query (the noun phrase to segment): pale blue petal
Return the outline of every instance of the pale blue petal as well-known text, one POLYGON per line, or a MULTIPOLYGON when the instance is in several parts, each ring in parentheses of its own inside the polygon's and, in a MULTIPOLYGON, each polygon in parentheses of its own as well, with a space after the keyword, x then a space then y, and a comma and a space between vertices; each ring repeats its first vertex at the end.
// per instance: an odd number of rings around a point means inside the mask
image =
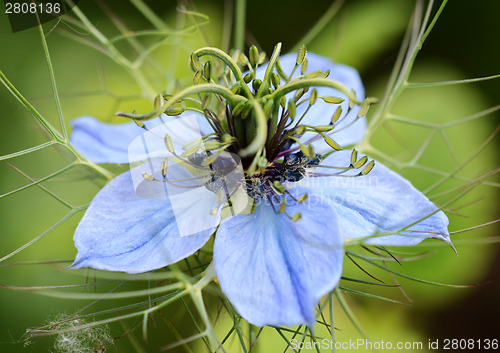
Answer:
MULTIPOLYGON (((330 291, 337 285, 341 275, 343 256, 342 239, 339 233, 335 213, 328 202, 324 202, 314 195, 309 194, 309 200, 301 205, 291 201, 286 210, 289 214, 302 213, 302 218, 295 223, 283 214, 277 214, 270 205, 260 204, 253 214, 235 216, 220 226, 216 236, 214 247, 214 264, 218 279, 222 290, 244 319, 257 326, 272 325, 292 326, 296 324, 306 324, 313 328, 315 321, 315 309, 321 297, 330 291)), ((298 196, 308 190, 295 188, 294 193, 298 196)))
MULTIPOLYGON (((160 268, 176 262, 192 254, 204 245, 213 232, 214 228, 194 234, 183 236, 179 230, 171 203, 165 195, 165 183, 159 182, 151 182, 147 185, 134 186, 130 170, 118 176, 108 184, 95 196, 75 232, 74 239, 78 252, 76 259, 71 268, 77 268, 88 267, 111 271, 121 271, 129 273, 140 273, 160 268)), ((198 214, 204 212, 209 213, 214 204, 211 199, 196 198, 191 200, 198 214)), ((186 213, 185 217, 193 217, 192 213, 186 213)))
MULTIPOLYGON (((212 132, 203 115, 195 112, 187 112, 175 117, 163 115, 157 118, 144 122, 150 133, 133 122, 118 124, 110 124, 101 122, 90 116, 81 117, 70 121, 73 129, 70 140, 73 146, 87 158, 96 163, 129 163, 147 160, 148 158, 164 157, 168 155, 163 138, 166 132, 174 136, 180 134, 178 123, 183 119, 193 117, 197 127, 192 127, 193 123, 188 123, 189 127, 182 129, 183 143, 200 136, 200 129, 202 134, 206 134, 212 132)), ((175 146, 181 150, 181 144, 175 146)))
MULTIPOLYGON (((339 123, 329 135, 342 146, 352 145, 358 143, 363 137, 366 127, 366 118, 356 120, 359 109, 357 104, 346 117, 345 114, 348 109, 348 101, 346 96, 338 91, 330 88, 322 87, 317 87, 318 96, 333 96, 345 99, 341 105, 343 113, 339 119, 339 123)), ((353 68, 342 64, 334 63, 329 59, 313 53, 308 53, 307 56, 308 63, 307 68, 307 73, 320 70, 322 71, 331 70, 328 79, 337 81, 343 84, 348 88, 354 90, 358 99, 363 101, 364 97, 364 88, 358 72, 353 68)), ((322 99, 318 99, 316 103, 308 112, 303 121, 304 124, 313 125, 328 125, 335 111, 339 105, 329 104, 325 103, 322 99)), ((290 53, 280 57, 279 60, 281 66, 286 74, 290 74, 296 62, 296 53, 290 53)), ((332 150, 321 138, 313 143, 316 152, 321 153, 332 150)), ((303 143, 318 135, 315 133, 306 133, 300 138, 303 143)), ((297 116, 300 117, 307 107, 307 103, 297 108, 297 116)), ((258 69, 257 77, 264 77, 265 67, 258 69)), ((300 66, 296 71, 293 77, 300 75, 300 66)), ((309 97, 312 90, 311 88, 303 97, 309 97)), ((288 98, 292 98, 294 93, 287 95, 288 98)))
MULTIPOLYGON (((427 238, 437 238, 450 243, 448 228, 448 217, 422 193, 415 188, 410 182, 377 161, 372 171, 367 176, 351 177, 307 177, 297 184, 313 189, 315 193, 332 201, 332 205, 336 211, 343 237, 347 240, 357 238, 375 236, 366 240, 367 243, 381 245, 414 245, 427 238), (389 235, 376 236, 383 232, 389 235), (407 227, 407 229, 395 234, 399 230, 407 227)), ((338 167, 349 166, 351 151, 343 150, 332 154, 324 160, 321 164, 338 167)), ((335 170, 318 167, 312 173, 330 173, 335 170)), ((360 171, 353 171, 349 174, 356 174, 360 171)))

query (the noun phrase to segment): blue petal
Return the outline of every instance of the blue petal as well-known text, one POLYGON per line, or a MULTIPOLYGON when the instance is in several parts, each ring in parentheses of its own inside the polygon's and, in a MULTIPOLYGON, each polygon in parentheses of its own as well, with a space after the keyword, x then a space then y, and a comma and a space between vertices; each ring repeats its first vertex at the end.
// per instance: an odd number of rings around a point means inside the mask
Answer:
MULTIPOLYGON (((366 118, 361 118, 356 120, 359 109, 357 105, 353 108, 347 116, 345 114, 348 109, 348 101, 346 96, 338 91, 325 87, 316 87, 319 96, 333 96, 346 99, 341 105, 343 114, 341 115, 335 128, 329 135, 338 143, 343 146, 351 145, 360 142, 364 135, 366 127, 366 118)), ((307 68, 307 72, 331 70, 328 79, 337 81, 343 84, 348 88, 354 90, 358 99, 363 101, 364 97, 364 88, 360 76, 356 70, 346 65, 334 63, 329 59, 313 53, 308 53, 307 56, 308 63, 307 68)), ((304 124, 313 125, 328 125, 339 104, 327 104, 322 99, 318 99, 315 105, 312 106, 303 121, 304 124)), ((286 74, 290 74, 294 67, 296 62, 296 53, 290 53, 280 57, 279 61, 282 68, 286 74)), ((332 150, 321 138, 313 143, 316 151, 320 153, 332 150)), ((306 142, 310 139, 318 135, 315 133, 306 133, 301 138, 301 142, 306 142)), ((297 108, 297 115, 299 118, 308 106, 304 104, 297 108)), ((265 70, 265 68, 261 68, 257 73, 256 77, 263 78, 265 70)), ((300 67, 295 72, 294 77, 300 75, 300 67)), ((311 90, 303 96, 310 97, 311 90)), ((286 97, 291 98, 294 93, 291 93, 286 97)))
MULTIPOLYGON (((108 184, 95 196, 75 232, 74 239, 78 252, 76 259, 71 268, 91 267, 98 269, 131 273, 140 273, 160 268, 176 262, 192 254, 204 245, 213 232, 214 228, 185 236, 180 232, 171 202, 165 195, 165 183, 157 182, 150 182, 146 189, 141 185, 135 187, 132 178, 132 173, 128 171, 118 176, 108 184), (142 187, 143 191, 136 190, 142 187)), ((197 216, 201 214, 204 205, 204 210, 208 215, 212 207, 211 200, 200 198, 191 198, 192 205, 196 207, 197 216)), ((186 213, 185 217, 193 218, 193 213, 186 213)))
MULTIPOLYGON (((448 228, 448 217, 423 194, 414 187, 410 182, 377 161, 372 171, 367 176, 351 177, 341 177, 335 176, 306 178, 298 184, 313 189, 315 193, 331 200, 338 217, 340 228, 345 239, 350 239, 374 236, 366 240, 367 243, 381 245, 415 245, 427 238, 437 238, 450 243, 448 228), (377 233, 390 233, 386 235, 377 235, 377 233)), ((332 154, 320 164, 337 167, 349 167, 351 151, 343 150, 332 154)), ((311 173, 331 173, 332 169, 318 167, 311 173)), ((360 171, 354 171, 350 174, 356 174, 360 171)))
POLYGON ((125 163, 142 161, 152 157, 159 157, 168 155, 163 139, 165 133, 172 135, 179 135, 179 123, 184 119, 188 119, 187 127, 182 130, 184 143, 199 136, 200 128, 203 135, 211 132, 204 116, 198 113, 189 112, 176 117, 163 115, 159 117, 145 122, 145 126, 152 132, 148 134, 145 130, 133 122, 118 124, 110 124, 101 122, 90 116, 81 117, 71 121, 73 131, 69 141, 87 158, 96 163, 125 163), (191 126, 193 121, 197 122, 195 127, 191 126))
MULTIPOLYGON (((290 215, 300 212, 303 218, 295 222, 283 214, 276 214, 272 207, 261 203, 253 214, 234 216, 219 227, 214 246, 214 263, 219 282, 222 290, 241 315, 250 323, 258 326, 306 324, 312 328, 315 322, 315 308, 322 296, 330 291, 337 285, 341 275, 343 256, 342 240, 337 227, 336 215, 328 203, 310 194, 307 202, 300 204, 295 203, 290 200, 286 210, 290 215)), ((304 194, 305 189, 294 189, 296 195, 304 194)))

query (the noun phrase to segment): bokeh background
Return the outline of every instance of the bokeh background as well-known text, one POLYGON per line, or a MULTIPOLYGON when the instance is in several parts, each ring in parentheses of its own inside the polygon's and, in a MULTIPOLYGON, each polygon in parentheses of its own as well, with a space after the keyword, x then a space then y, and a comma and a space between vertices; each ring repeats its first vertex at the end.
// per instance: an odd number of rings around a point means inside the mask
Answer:
MULTIPOLYGON (((453 235, 459 257, 448 247, 428 241, 413 251, 428 252, 431 256, 393 268, 413 276, 439 282, 482 285, 463 289, 440 287, 404 280, 399 281, 414 304, 401 305, 349 294, 347 298, 353 311, 374 341, 420 341, 426 343, 430 340, 499 338, 500 254, 498 225, 491 226, 453 235)), ((111 59, 68 36, 91 39, 91 34, 64 22, 51 21, 43 26, 46 33, 66 122, 83 115, 90 115, 109 122, 124 122, 113 115, 117 110, 146 112, 153 108, 152 99, 143 97, 131 76, 111 59)), ((332 22, 308 45, 308 49, 359 69, 369 96, 382 96, 415 4, 408 0, 351 0, 345 2, 332 22)), ((454 80, 500 74, 500 48, 498 44, 500 2, 488 0, 469 1, 455 0, 448 4, 416 60, 412 81, 454 80)), ((472 156, 497 128, 500 113, 494 113, 444 130, 455 155, 451 153, 439 131, 428 140, 429 128, 392 122, 375 131, 370 140, 371 154, 408 178, 422 191, 443 178, 435 173, 405 165, 425 142, 429 143, 417 164, 448 174, 472 156)), ((160 94, 190 81, 187 60, 193 49, 207 45, 222 47, 231 42, 230 33, 223 30, 232 17, 232 1, 145 1, 170 28, 189 28, 178 36, 165 36, 164 43, 150 55, 175 75, 158 75, 152 70, 148 73, 152 87, 160 94), (178 14, 180 6, 196 9, 210 18, 178 14)), ((86 272, 63 271, 76 253, 71 236, 82 214, 72 217, 33 245, 0 264, 0 285, 31 286, 81 283, 86 280, 86 272)), ((0 15, 0 69, 26 98, 52 123, 57 126, 57 115, 38 28, 12 33, 4 11, 0 15)), ((25 329, 42 326, 62 315, 80 310, 89 301, 63 300, 23 291, 0 288, 0 352, 47 352, 53 350, 53 337, 33 338, 27 345, 25 329)), ((499 79, 472 84, 407 90, 397 101, 392 111, 402 116, 433 124, 441 124, 459 120, 500 104, 500 83, 499 79)), ((283 42, 283 52, 291 50, 331 5, 330 1, 278 1, 248 0, 246 45, 255 44, 269 54, 278 41, 283 42)), ((67 208, 39 188, 33 187, 0 198, 0 257, 6 255, 48 229, 66 214, 67 208)), ((34 119, 5 88, 0 87, 0 156, 48 141, 34 119)), ((493 176, 450 207, 450 231, 456 231, 498 219, 498 177, 493 176)), ((0 162, 0 193, 5 194, 30 182, 11 166, 34 178, 41 178, 65 166, 69 158, 52 147, 26 156, 0 162)), ((81 0, 79 7, 99 30, 111 37, 119 33, 110 20, 108 11, 112 11, 132 32, 152 27, 128 1, 104 1, 81 0)), ((75 205, 86 204, 104 183, 82 169, 74 169, 41 184, 75 205)), ((454 194, 448 192, 443 200, 438 195, 465 183, 465 178, 475 179, 498 167, 498 139, 494 139, 458 174, 461 179, 451 179, 431 192, 438 204, 454 194)), ((116 340, 110 352, 156 351, 177 339, 167 324, 158 320, 153 322, 148 342, 142 343, 140 329, 116 340)), ((197 333, 181 304, 168 310, 168 319, 184 337, 197 333)), ((272 330, 264 330, 254 350, 261 352, 280 352, 285 350, 284 341, 272 330)), ((337 340, 344 341, 361 337, 339 308, 335 308, 337 340)), ((398 289, 361 288, 396 300, 407 301, 398 289)), ((112 324, 111 337, 121 337, 138 322, 112 324)), ((346 260, 346 275, 371 280, 346 260)), ((216 328, 223 337, 232 323, 224 321, 216 328)), ((116 44, 131 58, 134 54, 126 45, 116 44)), ((387 275, 369 267, 372 274, 391 280, 387 275)), ((216 298, 209 297, 206 305, 216 308, 216 298)), ((240 352, 235 339, 228 352, 240 352)), ((204 347, 196 342, 190 345, 194 352, 204 347)), ((178 347, 171 351, 185 352, 185 348, 178 347)), ((112 170, 118 172, 127 168, 123 166, 112 170)))

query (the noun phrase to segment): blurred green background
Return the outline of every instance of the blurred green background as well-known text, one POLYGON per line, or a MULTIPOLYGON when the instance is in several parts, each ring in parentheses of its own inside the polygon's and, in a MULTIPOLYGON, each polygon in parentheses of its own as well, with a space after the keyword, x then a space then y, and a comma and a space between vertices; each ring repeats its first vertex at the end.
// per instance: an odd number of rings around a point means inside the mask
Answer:
MULTIPOLYGON (((499 236, 497 225, 454 235, 458 257, 447 247, 430 240, 410 251, 431 251, 433 256, 394 269, 420 278, 447 283, 482 284, 478 287, 463 289, 437 287, 401 280, 404 289, 413 302, 411 307, 348 294, 347 298, 355 314, 374 341, 423 341, 451 338, 499 338, 500 257, 498 243, 486 241, 499 236)), ((91 34, 67 23, 52 21, 43 26, 46 33, 66 122, 83 115, 91 115, 108 122, 123 122, 113 115, 117 110, 146 112, 153 108, 152 98, 141 97, 139 88, 131 76, 111 59, 63 34, 92 39, 91 34)), ((309 50, 357 68, 365 84, 367 95, 381 98, 414 6, 414 1, 390 0, 347 0, 334 19, 308 46, 309 50)), ((473 2, 458 0, 449 3, 417 58, 411 81, 458 80, 500 73, 500 48, 498 44, 500 1, 482 0, 473 2)), ((407 164, 424 143, 429 143, 417 164, 449 174, 472 156, 495 130, 500 121, 497 112, 436 133, 429 139, 430 128, 390 122, 374 132, 370 139, 371 150, 366 152, 401 173, 423 191, 443 177, 407 164)), ((161 45, 151 55, 174 76, 160 75, 154 69, 147 71, 152 87, 159 93, 174 89, 177 77, 181 86, 190 81, 187 60, 192 50, 208 44, 219 47, 231 42, 224 25, 229 23, 233 5, 231 1, 145 1, 170 29, 190 27, 195 21, 206 22, 202 16, 179 15, 178 7, 185 6, 210 16, 210 21, 198 29, 191 27, 178 36, 144 38, 146 44, 161 39, 161 45)), ((0 284, 14 286, 60 285, 85 282, 85 271, 75 273, 62 270, 76 254, 71 237, 81 213, 70 219, 38 242, 0 264, 0 284), (62 263, 21 264, 17 262, 68 260, 62 263)), ((56 127, 57 115, 38 28, 12 34, 6 15, 0 14, 0 69, 26 98, 56 127)), ((394 114, 429 123, 442 124, 465 118, 499 104, 500 79, 473 84, 407 90, 391 109, 394 114)), ((25 346, 25 329, 44 325, 64 313, 73 313, 89 302, 55 299, 37 294, 0 288, 0 352, 47 352, 52 350, 53 337, 35 338, 25 346)), ((281 40, 285 52, 291 50, 331 5, 330 1, 256 1, 248 1, 246 45, 255 44, 268 53, 281 40)), ((65 215, 68 210, 38 187, 34 187, 0 198, 1 221, 0 258, 42 233, 65 215)), ((1 121, 0 136, 0 156, 48 141, 31 116, 3 86, 0 90, 1 121)), ((498 219, 498 177, 493 177, 451 206, 450 230, 455 231, 498 219)), ((81 0, 79 7, 99 30, 111 37, 120 34, 109 18, 108 7, 132 32, 152 27, 129 2, 81 0)), ((104 183, 81 169, 61 175, 42 185, 75 205, 86 204, 104 183)), ((438 195, 465 183, 464 178, 478 178, 498 166, 498 138, 494 140, 458 174, 463 179, 451 179, 429 193, 435 202, 443 204, 455 194, 438 195)), ((33 178, 41 178, 65 166, 69 160, 53 147, 7 161, 33 178)), ((154 352, 177 338, 162 320, 154 322, 148 342, 142 344, 148 352, 154 352)), ((0 193, 4 194, 27 184, 27 180, 5 162, 0 162, 0 193)), ((183 306, 169 308, 169 319, 184 337, 197 333, 183 306)), ((261 352, 282 352, 285 342, 270 328, 262 333, 255 350, 261 352)), ((340 308, 335 307, 337 340, 344 341, 360 337, 340 308)), ((115 342, 112 352, 139 352, 134 342, 141 340, 140 329, 115 342)), ((398 289, 367 288, 370 292, 405 301, 398 289)), ((111 337, 120 337, 138 321, 111 325, 111 337)), ((345 275, 366 280, 371 279, 346 260, 345 275)), ((223 338, 232 323, 222 320, 216 329, 223 338)), ((136 53, 120 42, 117 46, 131 59, 136 53)), ((390 281, 388 275, 369 267, 370 272, 390 281)), ((215 316, 215 298, 209 297, 207 301, 215 316)), ((228 352, 240 352, 235 338, 228 352)), ((192 350, 203 349, 202 344, 194 343, 192 350)), ((319 329, 317 334, 327 336, 327 331, 319 329)), ((186 351, 181 346, 171 351, 186 351)))

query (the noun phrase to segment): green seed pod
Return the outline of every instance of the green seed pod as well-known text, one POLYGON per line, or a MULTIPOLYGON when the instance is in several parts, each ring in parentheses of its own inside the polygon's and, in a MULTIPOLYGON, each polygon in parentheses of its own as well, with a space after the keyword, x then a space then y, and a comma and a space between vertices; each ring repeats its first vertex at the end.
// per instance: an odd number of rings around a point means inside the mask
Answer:
POLYGON ((194 75, 193 79, 193 83, 195 84, 199 84, 200 80, 201 82, 202 74, 203 74, 202 70, 197 70, 194 75))
POLYGON ((247 73, 244 77, 244 79, 243 77, 245 83, 249 83, 254 77, 254 73, 252 72, 247 73))
POLYGON ((258 91, 262 83, 263 82, 259 79, 255 79, 254 81, 253 79, 252 86, 255 91, 258 91))
POLYGON ((354 168, 358 169, 359 168, 366 164, 366 163, 368 159, 368 157, 366 156, 364 156, 355 163, 353 164, 354 168))
POLYGON ((336 141, 335 141, 330 137, 325 135, 323 135, 323 138, 328 145, 333 149, 338 151, 343 149, 342 148, 336 141))
POLYGON ((296 112, 296 106, 294 101, 292 100, 288 100, 288 113, 291 119, 293 120, 295 118, 296 112))
POLYGON ((323 75, 323 71, 319 70, 315 71, 313 71, 309 73, 306 76, 305 74, 305 78, 314 78, 319 77, 322 73, 323 75))
POLYGON ((261 52, 259 56, 259 62, 258 60, 259 65, 263 64, 264 63, 266 59, 266 55, 265 52, 261 52))
POLYGON ((215 141, 210 141, 208 142, 204 142, 202 145, 202 146, 205 151, 218 149, 221 145, 219 142, 215 141))
POLYGON ((310 100, 310 105, 312 105, 316 103, 318 96, 317 90, 315 89, 313 89, 311 93, 310 100))
MULTIPOLYGON (((355 104, 355 100, 353 100, 349 99, 349 108, 351 109, 353 108, 355 104)), ((356 96, 355 91, 353 90, 351 90, 351 91, 354 96, 355 98, 356 96)))
POLYGON ((351 154, 350 161, 350 165, 353 166, 354 166, 354 165, 357 161, 358 153, 354 148, 351 154))
POLYGON ((163 102, 163 99, 162 95, 157 95, 156 97, 155 95, 154 102, 154 110, 155 110, 159 109, 163 102))
POLYGON ((142 175, 145 180, 149 181, 153 181, 154 179, 153 175, 151 175, 151 174, 147 172, 143 172, 142 175))
POLYGON ((283 96, 280 101, 280 104, 283 109, 285 108, 286 104, 286 97, 283 96))
POLYGON ((142 128, 146 127, 145 126, 143 121, 134 119, 133 120, 136 124, 138 126, 142 128))
POLYGON ((171 139, 169 135, 166 134, 164 138, 164 142, 167 149, 170 153, 174 153, 174 146, 171 139))
POLYGON ((211 101, 211 99, 212 95, 208 94, 205 94, 202 99, 202 108, 205 109, 207 108, 211 101))
POLYGON ((301 203, 302 203, 308 200, 308 194, 306 193, 302 195, 298 198, 298 202, 301 203))
POLYGON ((185 110, 184 108, 176 107, 172 108, 171 108, 165 111, 165 114, 171 116, 176 116, 182 114, 185 110))
POLYGON ((282 185, 279 181, 275 180, 272 185, 273 185, 276 190, 283 194, 285 191, 284 187, 282 185))
POLYGON ((202 69, 202 67, 198 57, 193 53, 190 55, 189 64, 189 65, 192 71, 195 72, 202 69))
POLYGON ((242 119, 246 119, 250 114, 252 110, 253 106, 252 102, 248 101, 247 101, 240 115, 242 119))
POLYGON ((235 94, 239 94, 240 91, 242 87, 241 82, 236 82, 231 88, 230 90, 235 94))
POLYGON ((259 53, 257 47, 254 45, 252 45, 249 49, 249 57, 250 63, 252 67, 256 67, 258 65, 259 59, 259 53))
POLYGON ((301 69, 301 74, 304 75, 307 69, 308 63, 308 62, 307 58, 305 58, 302 64, 301 69))
POLYGON ((267 166, 268 162, 268 160, 263 156, 262 155, 259 159, 259 160, 257 164, 259 168, 265 168, 267 166))
POLYGON ((303 63, 306 57, 307 51, 306 46, 302 44, 298 51, 297 57, 296 60, 296 65, 299 65, 303 63))
POLYGON ((280 206, 278 212, 279 214, 280 212, 280 214, 285 212, 286 206, 286 201, 284 200, 282 200, 280 204, 280 206))
POLYGON ((338 120, 342 112, 342 108, 339 106, 334 113, 332 117, 331 122, 333 124, 338 120))
POLYGON ((374 164, 375 164, 374 160, 371 160, 364 168, 360 173, 362 175, 366 175, 374 168, 374 164))
POLYGON ((211 78, 212 74, 212 65, 210 61, 207 61, 204 65, 203 72, 203 76, 207 82, 209 82, 211 78))
POLYGON ((322 96, 324 97, 320 97, 324 100, 325 103, 332 104, 339 104, 345 101, 345 99, 339 97, 327 96, 322 96))
POLYGON ((246 102, 247 101, 243 101, 239 103, 233 108, 232 113, 234 116, 238 116, 243 110, 245 106, 246 102))
POLYGON ((267 101, 263 108, 264 112, 266 116, 266 117, 270 117, 274 105, 274 101, 272 100, 268 100, 270 101, 267 101))
POLYGON ((327 132, 333 130, 335 127, 332 125, 317 125, 319 126, 314 126, 314 130, 320 132, 327 132))
POLYGON ((323 79, 327 78, 330 74, 330 70, 325 70, 327 71, 321 72, 323 73, 319 75, 318 78, 323 78, 323 79))
POLYGON ((281 82, 279 75, 273 72, 271 75, 271 80, 272 84, 275 88, 276 90, 280 85, 280 80, 281 82))
POLYGON ((163 159, 161 165, 160 170, 163 177, 166 177, 168 165, 168 161, 167 159, 163 159))
POLYGON ((220 102, 217 111, 217 117, 219 121, 223 120, 225 116, 226 112, 226 104, 222 102, 220 102))
POLYGON ((239 53, 238 60, 241 65, 246 66, 249 64, 249 61, 247 57, 244 53, 239 53))
POLYGON ((305 133, 306 127, 302 125, 301 125, 297 127, 296 131, 296 135, 302 136, 305 133))

